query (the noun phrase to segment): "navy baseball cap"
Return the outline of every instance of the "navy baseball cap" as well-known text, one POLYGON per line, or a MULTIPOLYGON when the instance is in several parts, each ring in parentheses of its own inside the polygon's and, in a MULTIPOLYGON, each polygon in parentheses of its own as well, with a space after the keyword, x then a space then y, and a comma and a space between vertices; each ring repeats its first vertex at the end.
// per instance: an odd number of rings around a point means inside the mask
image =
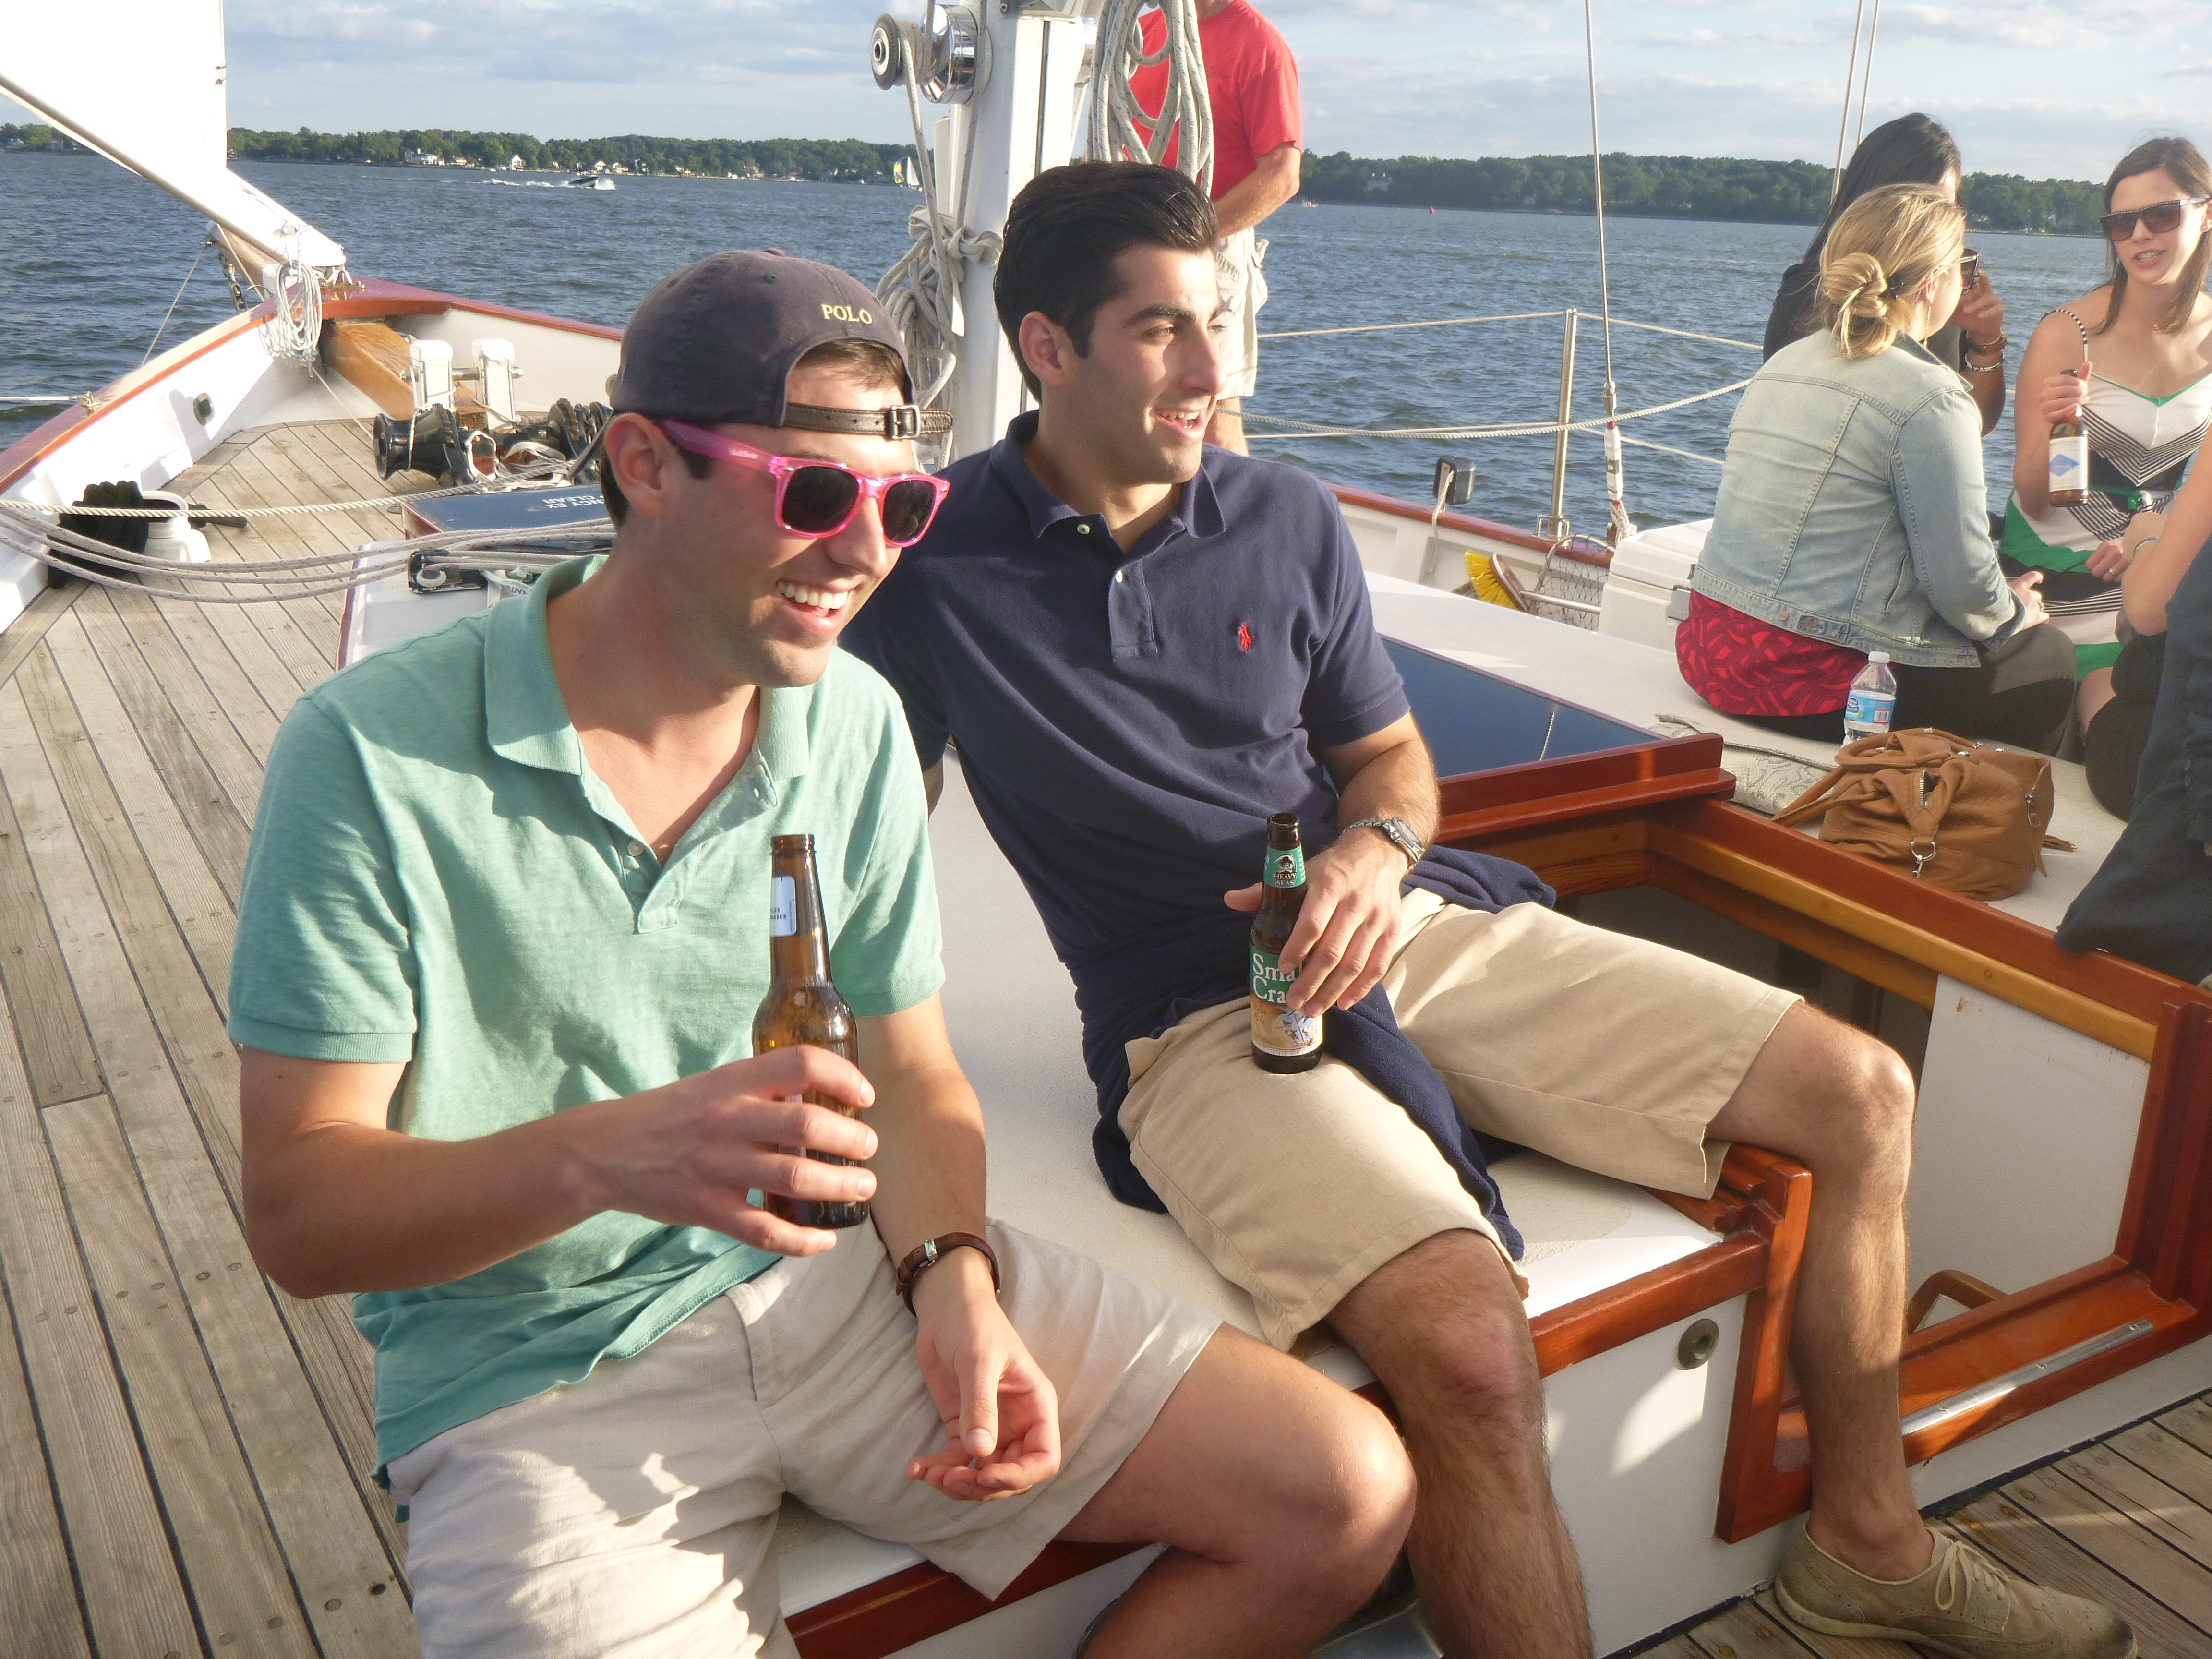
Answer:
POLYGON ((609 389, 612 408, 708 426, 724 422, 899 438, 942 434, 954 423, 951 410, 919 410, 909 401, 885 410, 833 409, 786 402, 786 385, 792 368, 813 347, 837 339, 871 339, 890 349, 902 367, 902 391, 912 397, 902 339, 879 299, 852 276, 832 266, 769 250, 717 253, 681 269, 656 284, 639 304, 623 335, 618 370, 609 389))

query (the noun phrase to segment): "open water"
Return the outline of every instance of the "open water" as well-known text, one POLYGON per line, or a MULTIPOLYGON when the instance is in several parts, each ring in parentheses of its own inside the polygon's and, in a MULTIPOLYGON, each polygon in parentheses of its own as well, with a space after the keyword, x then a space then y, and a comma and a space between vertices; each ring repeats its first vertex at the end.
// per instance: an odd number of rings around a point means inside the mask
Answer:
MULTIPOLYGON (((915 193, 894 187, 665 178, 624 179, 614 192, 526 187, 482 172, 244 163, 245 175, 345 246, 356 272, 616 325, 656 278, 691 258, 726 247, 772 246, 842 265, 872 283, 903 252, 915 193)), ((94 155, 0 155, 0 398, 80 396, 137 364, 183 283, 161 340, 172 345, 231 313, 233 299, 210 252, 185 283, 205 226, 155 187, 94 155)), ((1292 204, 1268 221, 1267 330, 1297 330, 1599 306, 1595 221, 1581 217, 1292 204)), ((1547 319, 1267 342, 1254 410, 1315 422, 1391 428, 1548 421, 1557 410, 1561 320, 1547 319)), ((1614 315, 1757 343, 1782 269, 1802 252, 1806 228, 1614 218, 1607 222, 1614 315)), ((1472 512, 1525 526, 1548 507, 1553 440, 1541 437, 1450 443, 1429 440, 1302 439, 1254 446, 1337 481, 1423 501, 1438 454, 1474 460, 1480 477, 1472 512)), ((1972 238, 2008 306, 2008 331, 2021 342, 2044 311, 2101 280, 2103 245, 2091 240, 1977 233, 1972 238)), ((1758 366, 1756 351, 1617 329, 1613 364, 1623 410, 1656 404, 1743 379, 1758 366)), ((1639 524, 1707 515, 1718 468, 1670 454, 1628 449, 1626 499, 1639 524)), ((1626 427, 1632 434, 1718 458, 1735 398, 1728 396, 1626 427)), ((1594 434, 1571 441, 1567 508, 1578 526, 1602 528, 1602 452, 1594 434)), ((1600 413, 1604 344, 1595 325, 1583 324, 1577 356, 1576 416, 1600 413)), ((0 447, 53 414, 56 406, 0 401, 0 447)), ((1985 451, 2001 505, 2013 448, 2008 418, 1985 451)))

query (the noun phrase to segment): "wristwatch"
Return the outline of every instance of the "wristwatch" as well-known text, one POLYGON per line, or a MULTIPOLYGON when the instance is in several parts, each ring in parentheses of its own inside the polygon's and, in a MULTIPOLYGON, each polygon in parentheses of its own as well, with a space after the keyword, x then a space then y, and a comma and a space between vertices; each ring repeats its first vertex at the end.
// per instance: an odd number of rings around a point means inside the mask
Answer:
POLYGON ((984 1238, 970 1232, 948 1232, 922 1242, 907 1255, 896 1269, 895 1287, 910 1313, 913 1310, 914 1288, 921 1276, 953 1250, 964 1248, 975 1249, 986 1259, 995 1291, 1001 1287, 1000 1269, 994 1252, 984 1238))
POLYGON ((1360 821, 1345 826, 1345 832, 1359 829, 1371 829, 1381 834, 1407 858, 1409 869, 1419 864, 1425 850, 1425 846, 1406 821, 1395 816, 1360 821))

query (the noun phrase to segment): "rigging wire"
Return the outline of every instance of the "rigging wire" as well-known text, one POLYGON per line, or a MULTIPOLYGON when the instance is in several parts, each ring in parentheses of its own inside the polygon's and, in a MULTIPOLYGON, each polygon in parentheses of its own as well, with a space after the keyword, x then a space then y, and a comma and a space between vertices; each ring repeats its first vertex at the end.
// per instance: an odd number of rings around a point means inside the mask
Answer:
POLYGON ((1881 0, 1874 0, 1874 9, 1869 22, 1865 57, 1860 76, 1860 101, 1857 125, 1853 142, 1855 146, 1864 138, 1866 109, 1881 0))
POLYGON ((1850 125, 1852 88, 1858 73, 1858 53, 1860 27, 1866 0, 1856 0, 1844 94, 1831 195, 1832 207, 1839 193, 1844 160, 1844 140, 1850 125))
POLYGON ((208 247, 212 245, 212 238, 203 241, 196 253, 185 275, 141 359, 141 368, 149 360, 191 282, 208 247))
POLYGON ((1605 374, 1602 396, 1605 412, 1605 468, 1610 537, 1614 544, 1635 532, 1623 501, 1625 480, 1618 424, 1618 399, 1613 372, 1611 313, 1609 301, 1609 269, 1606 239, 1597 88, 1595 65, 1593 0, 1583 0, 1592 147, 1594 188, 1599 255, 1605 374))

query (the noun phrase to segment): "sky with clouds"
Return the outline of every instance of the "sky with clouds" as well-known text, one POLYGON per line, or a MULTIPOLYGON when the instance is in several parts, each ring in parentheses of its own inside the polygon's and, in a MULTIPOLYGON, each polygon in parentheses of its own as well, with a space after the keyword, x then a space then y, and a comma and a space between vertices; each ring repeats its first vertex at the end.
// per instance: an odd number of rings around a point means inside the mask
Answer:
MULTIPOLYGON (((903 99, 876 91, 866 71, 868 27, 884 0, 227 0, 233 125, 326 131, 424 125, 586 137, 628 131, 686 137, 907 138, 903 99)), ((1969 5, 1890 3, 1881 4, 1866 124, 1923 108, 1951 126, 1972 170, 2100 179, 2130 144, 2155 132, 2190 133, 2212 149, 2212 0, 1982 0, 1969 5)), ((1257 0, 1300 58, 1310 149, 1459 156, 1583 151, 1589 143, 1579 0, 1257 0)), ((1875 11, 1875 0, 1595 0, 1601 119, 1607 149, 1827 161, 1832 156, 1854 10, 1875 11)), ((912 15, 920 0, 890 0, 912 15)))

